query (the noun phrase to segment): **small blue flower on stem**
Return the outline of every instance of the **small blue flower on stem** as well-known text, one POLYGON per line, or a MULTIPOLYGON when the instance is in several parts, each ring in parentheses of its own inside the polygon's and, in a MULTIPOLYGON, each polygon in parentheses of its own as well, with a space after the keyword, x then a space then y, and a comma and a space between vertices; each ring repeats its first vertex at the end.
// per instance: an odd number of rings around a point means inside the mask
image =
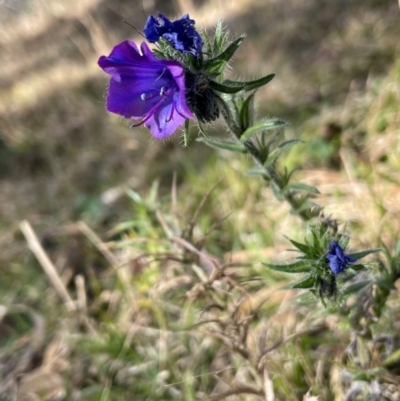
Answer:
POLYGON ((160 22, 154 16, 149 16, 144 28, 144 33, 147 40, 151 43, 155 43, 162 37, 172 44, 175 49, 184 53, 188 53, 196 56, 202 51, 203 41, 201 37, 194 27, 195 21, 189 18, 188 13, 178 20, 172 22, 162 14, 160 12, 158 15, 160 22))
POLYGON ((353 263, 357 260, 349 256, 345 255, 343 250, 340 246, 337 241, 332 241, 330 245, 330 250, 326 257, 329 263, 329 266, 333 273, 336 275, 340 273, 347 268, 349 263, 353 263))
POLYGON ((142 119, 136 126, 143 124, 150 129, 153 136, 158 139, 164 138, 173 134, 177 128, 184 124, 185 120, 195 118, 187 105, 185 94, 185 82, 184 69, 181 64, 175 61, 157 59, 145 43, 141 44, 141 53, 133 41, 125 41, 115 46, 108 58, 102 55, 99 59, 98 64, 111 78, 107 98, 107 110, 130 119, 142 119))

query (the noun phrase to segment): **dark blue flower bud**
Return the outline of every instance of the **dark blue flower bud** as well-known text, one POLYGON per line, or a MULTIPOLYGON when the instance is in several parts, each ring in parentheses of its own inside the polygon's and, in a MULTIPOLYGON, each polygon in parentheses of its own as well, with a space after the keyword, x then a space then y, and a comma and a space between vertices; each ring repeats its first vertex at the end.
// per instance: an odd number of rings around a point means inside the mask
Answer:
POLYGON ((203 41, 201 37, 194 27, 195 21, 189 18, 188 13, 178 20, 172 22, 162 14, 158 13, 159 20, 153 16, 149 16, 144 28, 144 34, 146 38, 150 43, 154 43, 160 40, 161 37, 168 41, 176 50, 196 56, 200 54, 203 46, 203 41))
POLYGON ((343 250, 340 246, 337 241, 332 241, 330 245, 330 250, 326 257, 327 261, 328 259, 329 266, 333 273, 336 275, 340 273, 347 268, 349 263, 353 263, 357 260, 346 255, 345 255, 343 250))

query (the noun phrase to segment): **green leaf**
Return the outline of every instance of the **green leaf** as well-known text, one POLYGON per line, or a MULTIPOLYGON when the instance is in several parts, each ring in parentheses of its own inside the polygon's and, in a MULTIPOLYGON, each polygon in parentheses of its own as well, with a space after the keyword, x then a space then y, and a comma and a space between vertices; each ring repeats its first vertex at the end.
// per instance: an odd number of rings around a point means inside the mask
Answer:
POLYGON ((183 131, 183 147, 188 147, 189 139, 189 119, 186 119, 183 131))
POLYGON ((350 266, 349 264, 349 269, 353 270, 357 272, 361 271, 361 270, 365 269, 365 266, 362 264, 351 264, 350 266))
POLYGON ((270 74, 268 75, 263 77, 256 80, 245 82, 245 86, 244 91, 249 91, 257 89, 269 83, 275 76, 275 74, 270 74))
POLYGON ((363 281, 357 282, 346 287, 343 292, 345 295, 349 295, 355 293, 356 293, 366 286, 370 284, 371 282, 370 280, 367 280, 363 281))
POLYGON ((400 361, 400 348, 399 348, 390 355, 383 361, 383 365, 386 367, 389 367, 397 365, 400 361))
POLYGON ((225 67, 228 62, 232 57, 244 39, 245 37, 241 36, 230 44, 221 54, 215 57, 205 61, 204 66, 207 71, 212 74, 216 74, 217 75, 222 73, 225 67))
POLYGON ((223 83, 219 83, 211 80, 209 82, 211 88, 222 93, 230 94, 234 94, 240 92, 244 87, 244 85, 240 86, 232 86, 224 85, 223 83))
POLYGON ((259 166, 255 166, 247 171, 246 174, 248 176, 257 176, 268 177, 267 170, 266 172, 265 168, 259 166))
POLYGON ((214 39, 214 46, 217 47, 221 42, 223 34, 222 21, 223 20, 218 20, 215 30, 214 39))
POLYGON ((265 120, 258 123, 247 129, 242 135, 240 139, 244 142, 251 138, 252 136, 261 131, 276 130, 288 125, 285 121, 277 119, 272 119, 268 120, 265 120))
POLYGON ((308 245, 300 243, 296 241, 289 238, 288 238, 289 240, 292 244, 293 245, 302 252, 307 255, 310 253, 310 247, 308 245))
POLYGON ((262 264, 266 267, 273 270, 288 273, 300 273, 309 272, 310 270, 310 263, 308 262, 302 261, 298 261, 290 264, 282 264, 262 263, 262 264))
POLYGON ((132 229, 138 226, 138 222, 135 220, 127 220, 129 221, 125 221, 118 224, 110 231, 110 234, 113 235, 119 234, 126 231, 130 229, 132 229))
POLYGON ((139 193, 135 191, 132 189, 128 189, 127 188, 126 193, 131 199, 134 203, 142 204, 143 202, 143 200, 139 193))
POLYGON ((248 128, 253 124, 254 112, 254 93, 247 97, 247 98, 244 102, 241 108, 240 113, 240 124, 243 131, 244 131, 248 128))
POLYGON ((303 143, 303 141, 296 139, 292 140, 289 140, 282 143, 275 149, 270 153, 264 165, 267 167, 274 164, 282 152, 288 148, 290 149, 293 146, 299 143, 303 143))
POLYGON ((342 249, 346 249, 350 241, 350 238, 347 236, 344 235, 340 237, 338 241, 340 246, 341 246, 342 249))
POLYGON ((315 281, 314 277, 310 276, 306 276, 308 277, 302 279, 295 283, 289 286, 288 288, 295 289, 306 289, 313 288, 315 283, 315 281))
POLYGON ((202 31, 201 32, 201 37, 202 35, 206 47, 206 51, 208 54, 212 54, 212 48, 210 39, 208 33, 204 30, 202 31))
POLYGON ((225 34, 223 29, 222 20, 219 20, 216 27, 214 37, 214 54, 218 54, 226 44, 226 34, 225 34))
POLYGON ((250 91, 260 88, 273 80, 275 76, 275 74, 269 74, 264 77, 251 81, 243 82, 247 85, 244 88, 245 92, 250 91))
POLYGON ((146 206, 154 205, 158 204, 157 203, 159 188, 159 182, 160 181, 156 180, 152 183, 146 202, 146 206))
POLYGON ((293 170, 289 171, 288 171, 285 166, 285 172, 284 174, 286 182, 289 182, 291 178, 294 173, 300 170, 300 167, 295 167, 293 170))
POLYGON ((390 291, 396 288, 392 280, 384 279, 379 279, 375 281, 375 284, 382 288, 384 288, 389 291, 390 291))
POLYGON ((376 379, 385 372, 385 370, 379 367, 371 369, 362 371, 354 375, 352 379, 354 381, 363 381, 370 382, 376 379))
POLYGON ((243 146, 239 144, 232 142, 226 141, 222 141, 218 138, 210 138, 201 137, 197 138, 198 143, 199 142, 203 142, 209 146, 213 148, 215 148, 227 150, 234 152, 241 153, 247 153, 247 149, 243 146))
POLYGON ((298 182, 296 183, 288 184, 283 190, 284 192, 293 191, 302 191, 314 194, 320 194, 320 193, 317 188, 314 187, 303 183, 298 182))
POLYGON ((245 82, 235 81, 227 79, 225 81, 224 79, 221 83, 228 86, 238 88, 245 88, 246 84, 245 82))
POLYGON ((376 249, 371 249, 364 251, 353 253, 347 254, 345 255, 353 258, 357 260, 362 258, 368 255, 374 253, 379 252, 382 250, 379 248, 374 248, 376 249))
POLYGON ((275 76, 275 74, 270 74, 266 76, 252 81, 242 82, 230 80, 224 80, 223 83, 230 86, 235 86, 240 87, 244 85, 243 90, 244 91, 249 91, 254 90, 270 82, 275 76))

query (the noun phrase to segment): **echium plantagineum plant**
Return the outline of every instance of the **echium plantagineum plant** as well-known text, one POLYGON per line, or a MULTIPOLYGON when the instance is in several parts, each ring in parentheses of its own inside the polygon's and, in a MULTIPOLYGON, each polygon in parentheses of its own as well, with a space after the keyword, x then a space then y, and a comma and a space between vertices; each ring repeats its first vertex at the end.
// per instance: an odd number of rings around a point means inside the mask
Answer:
POLYGON ((325 304, 326 300, 340 300, 347 290, 342 285, 366 267, 357 261, 377 249, 350 254, 346 250, 349 240, 344 232, 338 232, 336 222, 322 217, 322 208, 312 201, 319 190, 306 184, 292 181, 294 170, 280 169, 277 162, 283 151, 302 141, 290 140, 279 143, 280 133, 288 123, 278 118, 256 120, 254 106, 256 90, 267 84, 275 77, 273 73, 256 80, 241 82, 225 79, 225 73, 229 62, 244 39, 243 35, 230 42, 219 21, 213 38, 204 31, 197 32, 194 21, 187 15, 175 21, 171 21, 161 13, 157 17, 149 16, 143 31, 148 42, 156 44, 152 51, 144 41, 139 47, 132 41, 127 40, 115 46, 109 56, 101 56, 97 64, 111 77, 107 97, 106 110, 137 121, 131 126, 146 125, 154 138, 161 139, 170 136, 182 127, 184 143, 188 143, 190 121, 196 121, 201 135, 198 139, 212 147, 249 155, 254 159, 255 165, 247 174, 260 177, 272 190, 277 199, 290 203, 292 213, 308 223, 308 233, 303 244, 290 239, 299 255, 294 263, 281 265, 265 263, 268 268, 289 273, 304 273, 305 277, 290 287, 308 289, 325 304), (231 135, 230 139, 206 136, 204 127, 219 118, 223 118, 231 135))

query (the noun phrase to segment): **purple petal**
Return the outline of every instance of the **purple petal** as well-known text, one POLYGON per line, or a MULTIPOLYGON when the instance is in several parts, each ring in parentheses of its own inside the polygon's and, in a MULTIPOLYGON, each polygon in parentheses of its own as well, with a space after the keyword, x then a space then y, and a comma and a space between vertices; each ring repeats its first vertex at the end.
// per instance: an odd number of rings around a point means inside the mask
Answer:
POLYGON ((343 250, 337 241, 332 241, 330 245, 330 249, 329 253, 325 256, 328 261, 329 266, 334 274, 337 274, 346 269, 348 264, 356 262, 355 258, 345 255, 343 250))
POLYGON ((146 80, 137 79, 133 77, 130 79, 125 76, 124 80, 118 81, 111 79, 107 98, 107 110, 114 113, 121 115, 126 118, 141 119, 149 112, 152 110, 159 100, 156 94, 149 100, 142 96, 148 91, 148 84, 146 80))
POLYGON ((345 263, 346 261, 344 253, 342 248, 338 245, 337 246, 335 250, 337 256, 341 262, 345 263))
POLYGON ((347 264, 348 263, 352 263, 356 262, 357 259, 354 258, 349 256, 345 256, 347 264))
POLYGON ((184 124, 185 120, 189 118, 193 118, 191 111, 187 108, 187 112, 183 112, 176 107, 180 100, 180 95, 176 94, 173 99, 168 98, 164 104, 156 110, 152 117, 148 119, 145 124, 150 130, 155 138, 160 139, 164 138, 171 135, 175 132, 177 128, 184 124))
POLYGON ((335 275, 339 273, 343 270, 341 265, 340 262, 337 257, 333 257, 329 262, 329 265, 332 271, 335 275))
POLYGON ((115 46, 109 57, 101 56, 98 63, 100 67, 111 76, 107 99, 107 109, 111 112, 121 115, 126 118, 139 119, 148 127, 156 138, 163 138, 170 135, 189 118, 194 118, 186 102, 185 78, 183 66, 174 61, 157 59, 145 43, 141 43, 140 52, 134 42, 126 41, 115 46))

